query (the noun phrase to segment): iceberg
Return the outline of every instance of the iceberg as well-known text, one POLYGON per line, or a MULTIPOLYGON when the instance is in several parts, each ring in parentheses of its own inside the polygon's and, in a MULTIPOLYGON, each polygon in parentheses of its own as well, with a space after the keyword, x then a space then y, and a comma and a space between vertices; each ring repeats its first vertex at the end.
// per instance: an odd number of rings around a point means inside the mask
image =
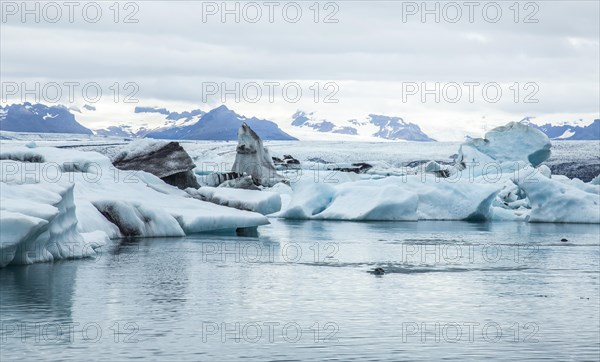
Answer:
POLYGON ((105 243, 107 235, 97 233, 83 234, 77 229, 78 221, 76 217, 73 190, 74 186, 62 183, 44 185, 35 183, 19 184, 0 182, 0 192, 2 199, 0 206, 0 267, 12 264, 26 264, 72 258, 90 257, 96 255, 96 249, 105 243))
POLYGON ((275 214, 274 216, 288 219, 309 219, 326 209, 331 202, 335 193, 335 187, 329 184, 307 182, 302 185, 297 185, 291 196, 291 200, 287 203, 287 207, 280 212, 275 214))
POLYGON ((270 187, 279 182, 285 180, 281 175, 277 174, 273 161, 267 149, 263 145, 262 141, 258 135, 244 122, 238 131, 238 145, 236 149, 236 157, 231 171, 241 175, 250 175, 256 185, 260 185, 270 187))
POLYGON ((290 155, 283 155, 283 158, 276 157, 272 157, 272 161, 277 170, 298 169, 300 168, 300 161, 290 155))
MULTIPOLYGON (((547 166, 539 164, 550 156, 551 141, 541 131, 520 123, 510 123, 504 126, 493 129, 486 134, 485 139, 469 139, 461 145, 455 165, 447 165, 437 161, 417 162, 414 169, 405 171, 404 175, 379 178, 374 174, 357 175, 353 178, 335 176, 336 183, 328 183, 329 177, 315 177, 312 186, 308 177, 302 176, 296 184, 289 204, 277 216, 287 218, 357 220, 461 220, 476 221, 499 220, 527 220, 531 211, 530 201, 525 192, 510 179, 527 167, 538 166, 537 172, 545 178, 551 177, 551 171, 547 166)), ((577 188, 587 191, 596 187, 588 184, 576 184, 577 188)))
POLYGON ((238 189, 253 190, 260 191, 259 187, 255 185, 252 176, 241 176, 233 179, 227 180, 223 182, 218 185, 219 188, 229 188, 238 189))
POLYGON ((282 202, 279 194, 267 191, 239 189, 220 187, 217 188, 205 186, 198 189, 189 188, 185 190, 193 197, 204 201, 208 201, 216 204, 231 207, 242 210, 254 211, 264 215, 271 214, 280 211, 282 202))
POLYGON ((579 189, 586 192, 591 193, 600 194, 600 184, 586 183, 581 180, 577 178, 571 179, 565 176, 561 175, 553 175, 552 179, 559 182, 579 189))
MULTIPOLYGON (((222 184, 227 181, 232 180, 240 179, 240 175, 236 172, 216 173, 211 173, 201 176, 200 179, 202 181, 201 186, 207 186, 216 187, 222 184)), ((253 186, 255 184, 252 182, 253 186)))
POLYGON ((450 176, 451 174, 456 172, 456 169, 453 169, 445 165, 442 165, 435 161, 429 161, 429 162, 425 164, 424 169, 425 172, 430 173, 436 176, 446 178, 450 176))
POLYGON ((389 221, 444 220, 463 220, 482 221, 491 219, 491 206, 499 191, 500 185, 474 184, 468 180, 453 181, 447 179, 431 178, 427 179, 420 176, 408 176, 404 177, 391 177, 375 180, 366 180, 336 184, 304 182, 298 185, 287 208, 274 216, 292 219, 312 219, 389 221))
POLYGON ((195 199, 184 191, 167 184, 155 175, 142 171, 125 171, 114 168, 108 158, 97 153, 47 147, 27 148, 23 146, 4 146, 0 163, 2 168, 1 193, 2 250, 6 251, 3 264, 21 258, 21 262, 48 261, 66 257, 60 243, 82 243, 86 237, 104 235, 109 238, 133 236, 147 237, 168 236, 179 236, 214 230, 232 230, 268 224, 268 219, 259 213, 241 210, 195 199), (50 240, 59 246, 34 258, 25 259, 18 247, 27 248, 32 244, 46 245, 50 240), (14 160, 33 160, 36 162, 23 162, 14 160), (47 228, 51 232, 43 234, 47 228))
POLYGON ((529 220, 531 222, 570 223, 600 223, 600 195, 597 193, 587 192, 570 184, 557 181, 546 177, 534 169, 525 169, 512 179, 526 194, 531 205, 531 210, 529 220))
POLYGON ((112 160, 113 165, 119 169, 124 170, 136 170, 148 172, 158 177, 167 183, 182 189, 189 187, 200 188, 193 170, 196 166, 191 158, 178 142, 170 142, 142 139, 130 143, 120 149, 118 153, 112 160))
POLYGON ((394 185, 388 185, 380 187, 363 185, 355 185, 348 183, 343 184, 336 188, 334 193, 331 198, 331 202, 325 209, 314 216, 315 219, 338 220, 387 221, 417 221, 417 214, 418 196, 401 188, 394 185))
POLYGON ((548 137, 541 131, 525 124, 516 122, 512 122, 507 125, 495 128, 485 134, 485 138, 469 138, 461 145, 457 159, 457 163, 464 169, 470 164, 474 164, 485 165, 493 162, 497 163, 501 163, 513 161, 524 161, 536 167, 549 158, 551 153, 551 143, 548 137))

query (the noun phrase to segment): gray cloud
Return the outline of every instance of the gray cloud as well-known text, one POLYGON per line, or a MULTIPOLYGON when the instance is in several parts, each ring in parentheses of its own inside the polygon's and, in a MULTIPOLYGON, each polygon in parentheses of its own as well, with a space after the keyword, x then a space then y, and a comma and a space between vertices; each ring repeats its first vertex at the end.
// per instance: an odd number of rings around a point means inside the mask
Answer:
MULTIPOLYGON (((281 99, 277 105, 263 102, 238 105, 261 116, 270 114, 274 108, 281 114, 292 114, 298 107, 326 108, 328 113, 343 119, 348 113, 358 117, 372 112, 407 114, 419 114, 435 127, 432 117, 448 112, 460 127, 461 119, 477 119, 487 114, 517 118, 531 112, 550 119, 557 114, 575 119, 597 115, 599 108, 599 3, 594 1, 552 1, 520 2, 519 23, 514 22, 513 2, 497 2, 504 12, 497 23, 487 22, 476 9, 473 23, 469 22, 463 6, 463 19, 457 23, 435 22, 430 15, 423 24, 418 16, 410 16, 408 22, 402 22, 402 9, 408 2, 370 1, 333 2, 340 8, 335 16, 339 23, 314 22, 311 2, 299 2, 304 14, 297 23, 286 22, 278 11, 272 24, 264 17, 259 23, 234 22, 232 17, 224 24, 214 15, 206 23, 202 21, 203 2, 135 1, 139 10, 135 16, 140 22, 132 24, 115 23, 107 3, 102 3, 103 17, 93 24, 80 20, 77 11, 74 24, 63 21, 55 23, 27 21, 23 23, 16 15, 1 23, 0 42, 1 74, 3 81, 59 81, 138 82, 140 101, 159 100, 200 105, 202 82, 297 81, 303 83, 335 81, 340 85, 338 112, 333 105, 324 106, 307 100, 292 105, 281 99), (496 82, 504 84, 535 82, 539 85, 539 104, 524 104, 504 100, 495 104, 483 101, 433 104, 416 102, 400 103, 402 82, 496 82), (523 18, 533 9, 538 23, 522 23, 523 18), (524 8, 527 3, 535 4, 537 8, 524 8)), ((320 21, 328 13, 320 2, 320 21)), ((120 20, 127 12, 121 8, 120 20)), ((478 9, 492 2, 482 2, 478 9)), ((418 115, 411 121, 420 122, 418 115)))

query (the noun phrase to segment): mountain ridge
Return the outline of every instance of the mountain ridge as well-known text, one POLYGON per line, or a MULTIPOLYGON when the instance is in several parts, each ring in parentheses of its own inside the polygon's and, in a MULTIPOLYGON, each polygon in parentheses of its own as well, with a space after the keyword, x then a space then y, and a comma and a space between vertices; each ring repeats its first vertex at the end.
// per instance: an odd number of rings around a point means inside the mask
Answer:
POLYGON ((380 115, 372 113, 362 120, 354 119, 349 120, 340 125, 324 119, 318 119, 314 112, 309 113, 298 110, 292 117, 291 126, 300 129, 311 129, 316 132, 325 133, 334 133, 355 136, 361 136, 378 138, 386 140, 399 140, 423 142, 435 142, 435 140, 424 133, 417 124, 406 122, 402 117, 380 115))
POLYGON ((238 114, 228 108, 224 104, 205 113, 196 112, 197 120, 192 115, 185 112, 178 115, 185 120, 182 124, 152 131, 147 133, 144 137, 151 138, 157 138, 179 140, 237 140, 237 134, 238 130, 243 123, 248 124, 263 140, 296 140, 298 139, 282 131, 275 122, 254 117, 249 118, 238 114))
POLYGON ((600 140, 600 119, 595 119, 592 123, 586 126, 565 124, 561 125, 553 125, 549 123, 541 125, 537 125, 531 122, 527 124, 542 131, 552 140, 600 140))
MULTIPOLYGON (((405 121, 402 117, 381 115, 372 112, 363 118, 337 122, 319 118, 316 113, 299 110, 292 115, 291 121, 284 131, 273 121, 240 115, 223 105, 206 112, 200 109, 178 112, 173 112, 161 107, 135 106, 134 113, 144 117, 135 124, 121 124, 93 130, 78 122, 78 118, 85 118, 84 111, 95 112, 97 107, 85 104, 82 108, 73 106, 34 104, 26 102, 0 106, 0 130, 17 132, 83 134, 110 137, 137 138, 161 138, 177 140, 237 140, 237 129, 245 122, 265 140, 287 140, 329 138, 347 140, 371 140, 433 142, 435 140, 422 131, 419 125, 405 121), (158 126, 147 126, 158 122, 158 126), (146 120, 144 113, 150 115, 146 120)), ((553 140, 600 140, 600 119, 596 119, 590 124, 578 123, 572 124, 567 122, 538 124, 531 121, 531 117, 525 117, 521 122, 540 130, 553 140)))
POLYGON ((48 106, 41 104, 32 104, 28 102, 8 105, 4 107, 0 106, 0 130, 15 132, 57 133, 86 134, 90 135, 93 134, 92 130, 80 124, 75 118, 68 108, 62 105, 48 106))

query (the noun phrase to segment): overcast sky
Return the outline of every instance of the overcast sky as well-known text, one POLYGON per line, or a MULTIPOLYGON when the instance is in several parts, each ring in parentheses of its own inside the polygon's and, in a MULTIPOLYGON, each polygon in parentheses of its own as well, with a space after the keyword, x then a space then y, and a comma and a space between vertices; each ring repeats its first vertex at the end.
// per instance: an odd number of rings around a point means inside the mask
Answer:
MULTIPOLYGON (((63 82, 76 82, 74 103, 81 106, 86 103, 82 95, 83 83, 96 82, 102 86, 103 95, 95 105, 98 113, 86 120, 86 126, 94 128, 131 121, 130 114, 136 105, 159 106, 178 111, 198 108, 208 110, 222 103, 223 83, 231 90, 239 83, 240 100, 229 94, 225 103, 240 114, 275 120, 285 128, 296 110, 314 111, 321 118, 337 121, 364 117, 371 113, 400 116, 419 125, 434 138, 457 140, 464 134, 480 135, 483 129, 534 115, 537 122, 590 121, 599 117, 600 101, 599 1, 551 1, 519 2, 516 7, 513 1, 481 2, 427 2, 428 10, 439 9, 439 23, 433 14, 423 16, 422 2, 376 1, 298 2, 228 2, 228 10, 238 8, 239 24, 232 13, 223 20, 222 2, 178 1, 152 1, 120 2, 118 14, 113 2, 98 2, 103 14, 96 16, 96 5, 83 2, 73 8, 73 23, 69 22, 69 8, 58 2, 62 16, 57 22, 57 6, 39 3, 39 20, 32 13, 24 17, 21 2, 2 1, 0 52, 3 100, 9 103, 23 99, 22 81, 30 88, 55 82, 61 84, 64 98, 69 91, 63 82), (126 103, 122 97, 132 93, 139 103, 126 103), (114 101, 114 82, 120 84, 119 100, 114 101), (274 100, 269 98, 269 82, 279 82, 272 86, 274 100), (255 84, 262 86, 262 96, 256 93, 255 84), (423 95, 423 86, 434 91, 423 95), (263 16, 256 22, 258 8, 263 16), (303 95, 296 94, 298 84, 303 95), (11 88, 14 81, 20 89, 11 88)), ((35 2, 28 6, 35 11, 35 2)))

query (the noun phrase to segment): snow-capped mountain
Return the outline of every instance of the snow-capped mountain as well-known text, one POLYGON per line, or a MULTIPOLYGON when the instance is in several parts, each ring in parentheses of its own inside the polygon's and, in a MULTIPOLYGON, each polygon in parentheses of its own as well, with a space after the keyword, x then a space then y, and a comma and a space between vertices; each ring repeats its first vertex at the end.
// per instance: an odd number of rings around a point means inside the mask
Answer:
POLYGON ((316 119, 315 113, 306 113, 302 111, 297 111, 292 117, 292 126, 299 127, 305 127, 311 128, 319 132, 327 132, 353 135, 357 135, 357 131, 355 128, 347 126, 337 126, 333 123, 325 120, 320 120, 316 119))
POLYGON ((550 139, 557 140, 600 140, 600 119, 596 119, 590 124, 586 126, 578 125, 571 125, 567 124, 559 125, 546 124, 542 125, 535 125, 527 118, 522 121, 544 132, 550 139))
POLYGON ((87 134, 92 134, 91 130, 85 127, 76 121, 75 116, 71 113, 69 109, 61 105, 52 106, 48 106, 41 104, 33 104, 26 102, 22 104, 14 104, 3 107, 0 106, 0 130, 18 132, 58 133, 87 134))
POLYGON ((135 125, 131 124, 124 124, 116 126, 110 126, 106 128, 94 130, 95 134, 108 137, 121 137, 138 138, 145 137, 148 133, 168 130, 177 127, 183 127, 197 123, 206 112, 199 109, 182 112, 172 112, 164 108, 148 107, 141 107, 139 106, 134 108, 134 114, 141 117, 136 117, 137 121, 135 125), (156 119, 159 119, 159 125, 156 124, 156 119), (149 126, 150 122, 154 126, 149 126))
POLYGON ((203 110, 197 109, 191 111, 177 112, 173 112, 169 111, 164 108, 140 107, 136 107, 134 112, 139 114, 144 113, 148 114, 151 113, 157 113, 166 116, 165 120, 163 125, 159 127, 165 129, 175 127, 181 127, 194 124, 198 122, 202 116, 206 114, 203 110))
POLYGON ((351 119, 340 125, 323 119, 318 119, 314 112, 308 113, 301 111, 297 111, 292 117, 291 125, 298 128, 311 129, 317 132, 326 133, 330 133, 377 138, 389 140, 401 140, 427 142, 436 141, 424 133, 417 124, 405 122, 401 117, 393 117, 381 115, 370 114, 363 120, 351 119))
POLYGON ((216 108, 207 113, 199 109, 182 112, 172 112, 164 108, 142 107, 136 107, 132 116, 135 122, 107 127, 102 129, 90 130, 77 122, 76 117, 84 117, 84 113, 97 111, 94 106, 85 105, 81 108, 74 106, 68 108, 62 105, 48 106, 41 104, 32 104, 27 102, 22 104, 16 104, 0 107, 0 130, 20 132, 94 134, 99 136, 137 138, 143 137, 171 139, 202 140, 237 140, 237 130, 245 122, 265 140, 297 140, 277 127, 276 123, 254 117, 250 118, 238 114, 224 106, 216 108))
MULTIPOLYGON (((214 109, 207 113, 198 110, 190 112, 176 113, 161 113, 167 115, 166 120, 174 122, 147 133, 146 137, 151 138, 185 140, 237 140, 237 132, 240 126, 244 123, 248 124, 263 140, 295 140, 297 139, 284 132, 278 127, 276 123, 266 120, 259 119, 255 117, 249 118, 240 115, 223 105, 214 109)), ((162 111, 162 109, 154 109, 153 112, 162 111)))
POLYGON ((129 125, 121 125, 117 126, 110 126, 106 128, 102 129, 98 129, 94 130, 94 133, 99 136, 110 137, 139 138, 144 137, 150 130, 144 126, 140 127, 136 127, 129 125))

